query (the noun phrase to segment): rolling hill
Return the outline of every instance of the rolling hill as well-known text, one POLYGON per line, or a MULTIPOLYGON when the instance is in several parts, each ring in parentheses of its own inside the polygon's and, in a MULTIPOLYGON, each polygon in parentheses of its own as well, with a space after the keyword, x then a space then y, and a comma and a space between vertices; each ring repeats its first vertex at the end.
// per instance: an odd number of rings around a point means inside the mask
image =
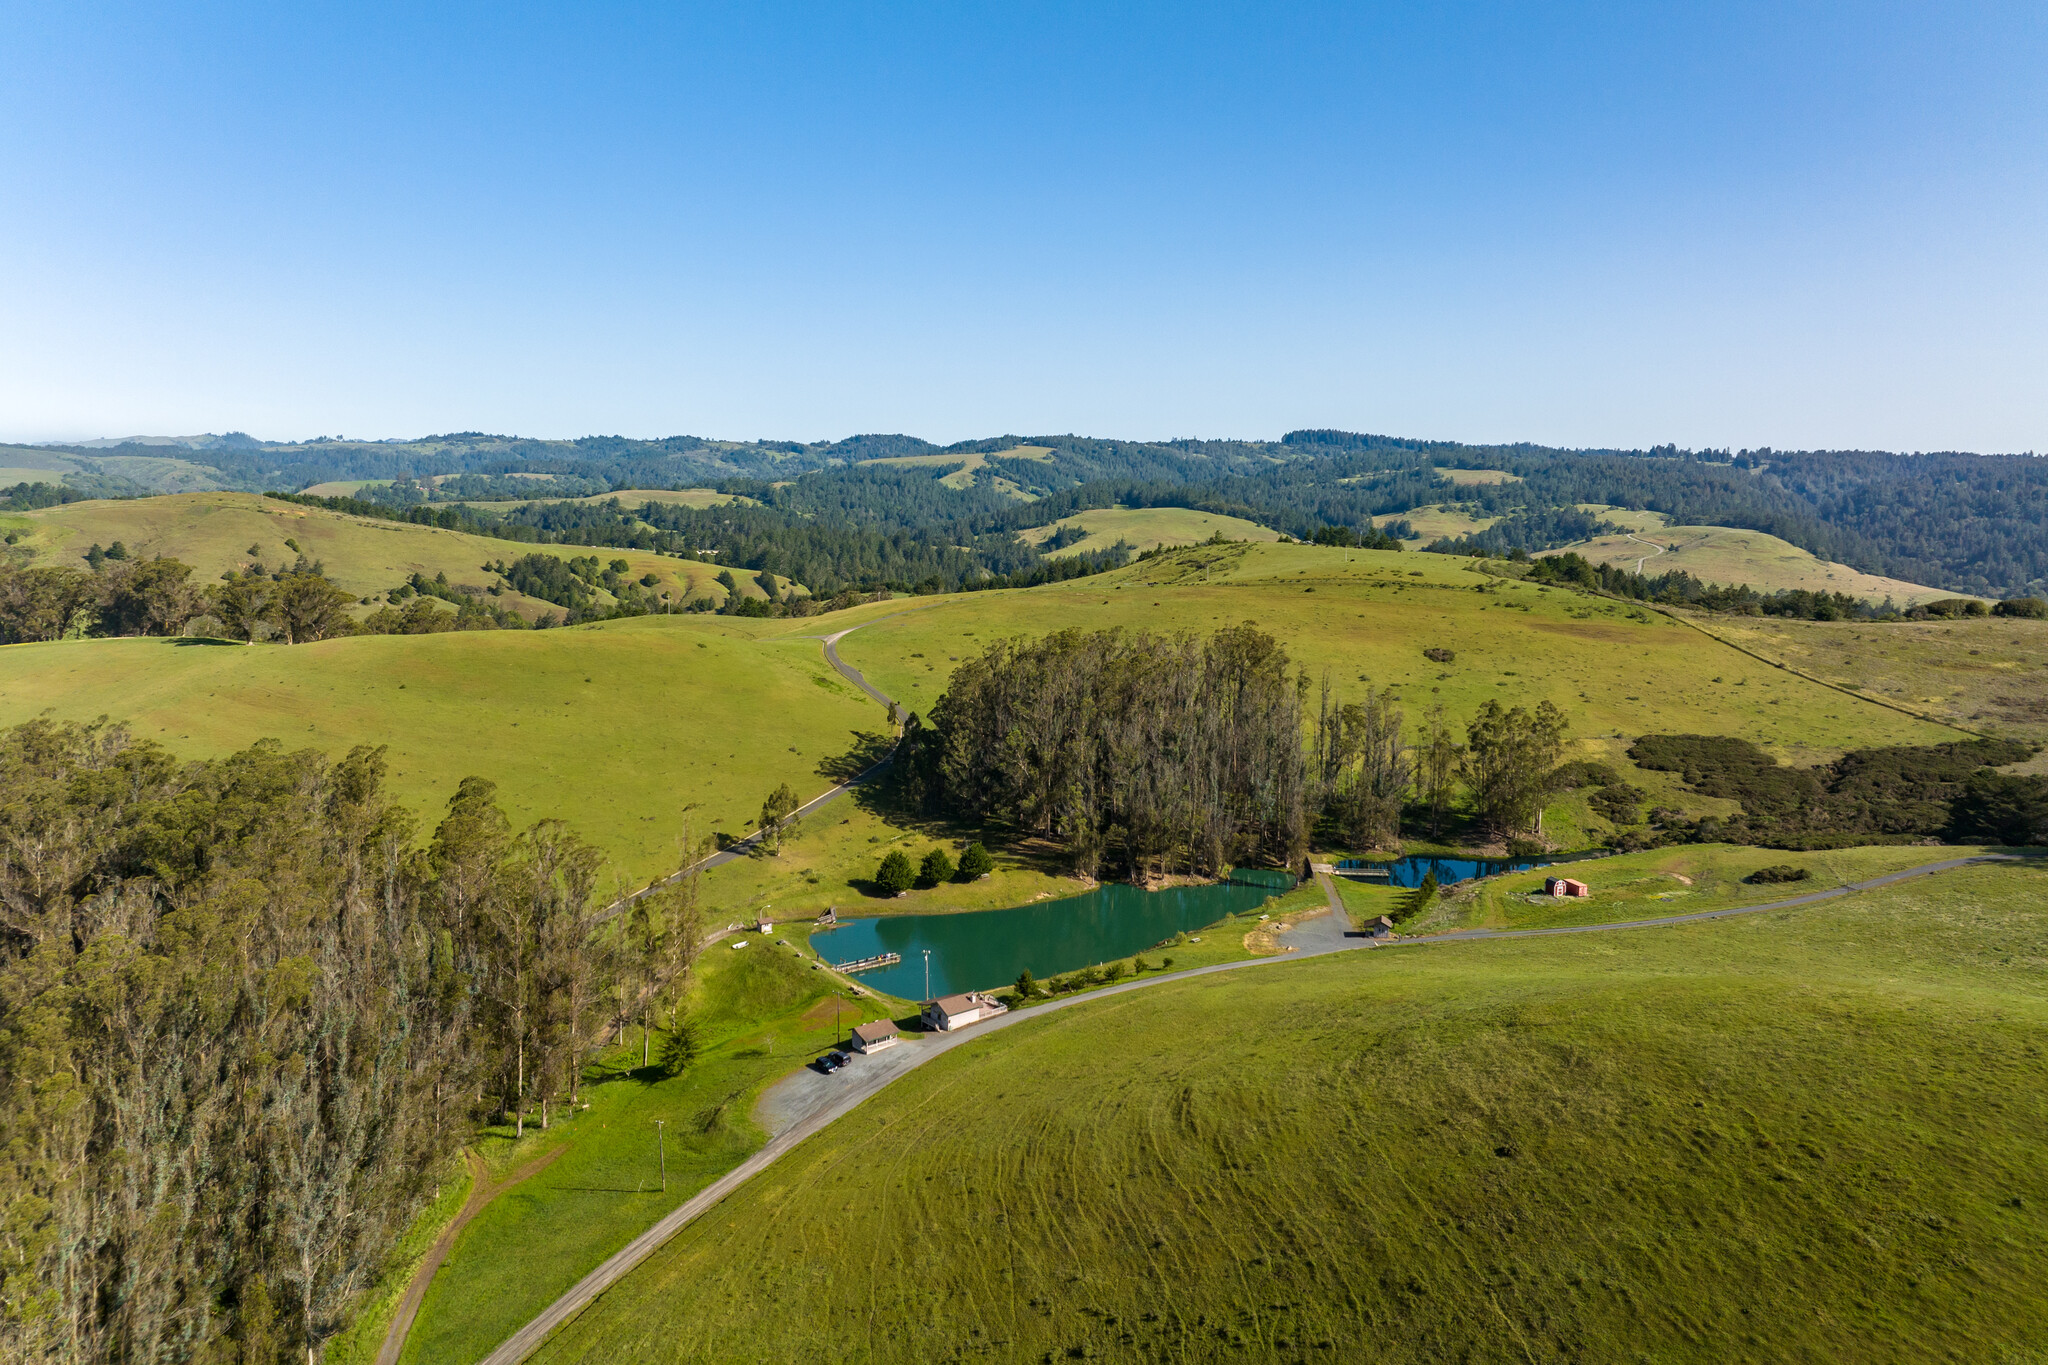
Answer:
POLYGON ((1743 584, 1765 593, 1791 589, 1850 595, 1877 603, 1889 599, 1902 608, 1958 594, 1924 585, 1862 572, 1824 560, 1777 537, 1758 531, 1716 526, 1667 525, 1659 514, 1590 506, 1602 518, 1633 527, 1627 535, 1602 537, 1563 547, 1595 563, 1613 563, 1648 575, 1681 570, 1704 582, 1729 585, 1743 584))
MULTIPOLYGON (((0 527, 23 532, 21 546, 42 562, 78 564, 89 545, 122 542, 132 555, 171 557, 194 567, 196 581, 208 582, 257 560, 273 567, 291 563, 298 553, 323 564, 332 581, 361 598, 395 588, 412 574, 446 574, 450 584, 487 587, 500 581, 484 564, 537 552, 565 558, 596 553, 628 561, 634 578, 652 572, 680 605, 699 596, 723 602, 726 591, 715 581, 718 565, 640 551, 525 544, 416 525, 361 517, 283 502, 248 493, 212 492, 137 499, 81 502, 32 512, 0 514, 0 527)), ((493 600, 530 618, 559 608, 508 589, 493 600)), ((737 574, 747 595, 762 595, 749 574, 737 574)))
POLYGON ((1230 540, 1268 542, 1279 540, 1278 533, 1254 522, 1227 515, 1180 508, 1117 508, 1082 512, 1020 534, 1027 543, 1040 546, 1066 528, 1084 532, 1086 537, 1049 554, 1052 558, 1103 551, 1123 540, 1136 553, 1165 545, 1188 545, 1206 541, 1219 534, 1230 540))
POLYGON ((2048 919, 2041 911, 2048 870, 2037 864, 1970 869, 1822 905, 1676 928, 1346 954, 1164 985, 1035 1019, 955 1050, 902 1079, 707 1212, 540 1348, 545 1365, 671 1357, 1028 1362, 1049 1359, 1671 1361, 2035 1360, 2048 1346, 2048 1071, 2048 919))
POLYGON ((831 783, 818 769, 887 725, 881 711, 827 668, 814 641, 760 638, 756 622, 709 616, 642 617, 548 631, 490 631, 411 636, 359 636, 295 646, 142 639, 75 641, 0 647, 0 726, 40 717, 85 722, 107 715, 184 757, 230 753, 265 738, 339 755, 360 744, 387 746, 392 792, 424 820, 433 821, 466 775, 489 777, 515 823, 557 816, 606 853, 635 886, 678 865, 681 812, 694 805, 696 832, 751 830, 767 792, 786 781, 810 797, 831 783))

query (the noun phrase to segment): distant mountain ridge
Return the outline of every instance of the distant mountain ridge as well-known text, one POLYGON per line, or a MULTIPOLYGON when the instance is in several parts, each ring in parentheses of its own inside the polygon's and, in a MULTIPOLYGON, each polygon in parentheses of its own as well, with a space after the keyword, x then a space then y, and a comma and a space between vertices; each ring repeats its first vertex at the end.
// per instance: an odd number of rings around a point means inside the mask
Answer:
POLYGON ((997 436, 940 445, 907 434, 870 433, 821 442, 594 436, 563 440, 464 431, 404 440, 262 441, 243 433, 133 438, 0 449, 0 468, 38 470, 63 463, 62 481, 100 496, 206 489, 298 491, 320 483, 528 473, 566 475, 616 489, 710 487, 747 496, 790 516, 926 530, 957 526, 959 544, 978 534, 1013 532, 1100 506, 1183 507, 1245 518, 1300 537, 1328 524, 1358 528, 1418 507, 1453 503, 1495 520, 1467 549, 1495 553, 1550 548, 1592 534, 1581 504, 1662 512, 1676 523, 1757 530, 1861 571, 1986 596, 2048 592, 2048 459, 2026 454, 1680 449, 1566 449, 1523 443, 1483 445, 1304 427, 1274 441, 1185 438, 1139 442, 1077 435, 997 436), (954 455, 979 457, 979 468, 865 462, 954 455), (1498 470, 1513 477, 1497 482, 1452 481, 1443 470, 1498 470))

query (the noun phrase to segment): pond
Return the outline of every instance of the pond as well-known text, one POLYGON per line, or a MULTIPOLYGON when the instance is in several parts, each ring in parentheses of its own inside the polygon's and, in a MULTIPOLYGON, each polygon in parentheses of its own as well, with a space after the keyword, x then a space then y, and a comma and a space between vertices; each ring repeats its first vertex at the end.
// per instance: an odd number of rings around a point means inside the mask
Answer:
POLYGON ((1123 884, 1106 884, 1080 895, 991 911, 842 919, 838 930, 813 932, 811 945, 827 963, 852 961, 893 952, 903 957, 900 963, 854 975, 863 986, 911 1000, 927 999, 924 951, 930 950, 930 990, 933 996, 1009 986, 1024 969, 1042 978, 1145 951, 1179 933, 1200 928, 1235 913, 1250 910, 1296 885, 1290 873, 1239 869, 1226 882, 1148 892, 1123 884))
POLYGON ((1338 863, 1340 870, 1383 868, 1389 872, 1389 883, 1395 887, 1417 888, 1427 874, 1433 871, 1439 886, 1502 873, 1524 871, 1549 864, 1543 861, 1517 861, 1409 856, 1385 863, 1353 859, 1338 863))

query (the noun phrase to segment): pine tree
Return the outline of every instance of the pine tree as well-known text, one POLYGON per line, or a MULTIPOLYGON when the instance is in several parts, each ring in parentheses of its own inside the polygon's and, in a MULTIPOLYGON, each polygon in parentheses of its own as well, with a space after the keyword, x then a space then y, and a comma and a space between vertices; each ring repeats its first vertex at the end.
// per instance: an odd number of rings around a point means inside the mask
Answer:
POLYGON ((981 842, 974 842, 964 851, 956 873, 962 882, 971 882, 991 873, 993 869, 992 859, 981 842))

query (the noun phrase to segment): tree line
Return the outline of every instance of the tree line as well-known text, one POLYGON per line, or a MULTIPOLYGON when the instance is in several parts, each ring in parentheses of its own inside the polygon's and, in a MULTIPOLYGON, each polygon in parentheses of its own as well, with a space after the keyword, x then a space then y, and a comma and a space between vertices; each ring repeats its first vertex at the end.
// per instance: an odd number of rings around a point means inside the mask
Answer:
POLYGON ((428 838, 385 792, 383 751, 359 748, 338 762, 266 741, 225 759, 186 764, 117 727, 30 723, 0 735, 0 1228, 0 1353, 16 1361, 305 1360, 351 1319, 454 1153, 483 1122, 542 1123, 575 1098, 593 1051, 631 1018, 666 1017, 686 1063, 689 1038, 674 1016, 700 929, 690 880, 635 903, 625 919, 602 931, 604 865, 596 852, 552 820, 515 832, 482 779, 465 780, 428 838))

